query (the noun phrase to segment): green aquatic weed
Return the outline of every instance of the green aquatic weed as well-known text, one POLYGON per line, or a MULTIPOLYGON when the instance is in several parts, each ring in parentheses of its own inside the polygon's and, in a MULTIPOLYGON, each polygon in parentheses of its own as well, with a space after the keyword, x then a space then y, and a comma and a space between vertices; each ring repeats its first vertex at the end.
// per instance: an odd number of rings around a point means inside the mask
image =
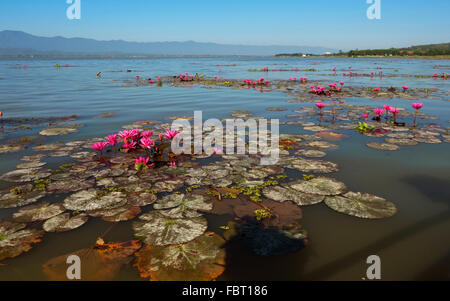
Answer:
POLYGON ((19 195, 23 193, 23 191, 18 187, 14 187, 16 188, 10 189, 10 192, 16 195, 19 195))
POLYGON ((185 193, 188 193, 196 189, 200 188, 200 185, 196 184, 197 185, 194 185, 187 187, 185 191, 187 192, 185 193))
POLYGON ((311 175, 303 174, 303 179, 304 181, 308 181, 316 177, 313 175, 311 175))
POLYGON ((358 122, 357 131, 358 131, 363 134, 372 132, 375 127, 376 126, 371 126, 366 123, 367 122, 358 122))
POLYGON ((268 209, 258 209, 254 211, 256 218, 259 221, 265 219, 269 219, 271 218, 273 214, 272 210, 268 209))

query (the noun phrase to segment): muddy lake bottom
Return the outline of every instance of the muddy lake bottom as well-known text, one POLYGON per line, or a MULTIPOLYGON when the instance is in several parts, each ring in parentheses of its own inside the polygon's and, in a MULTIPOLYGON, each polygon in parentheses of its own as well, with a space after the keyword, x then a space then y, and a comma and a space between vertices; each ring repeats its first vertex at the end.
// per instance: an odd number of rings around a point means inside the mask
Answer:
MULTIPOLYGON (((142 86, 133 84, 138 74, 142 79, 176 75, 186 72, 235 80, 264 78, 273 81, 305 76, 310 84, 345 81, 344 87, 400 87, 404 85, 419 89, 433 89, 432 97, 411 100, 397 97, 386 100, 359 97, 333 98, 344 101, 346 105, 372 107, 370 111, 387 103, 413 113, 411 102, 424 102, 423 113, 436 119, 418 119, 419 126, 430 124, 436 125, 448 134, 450 111, 448 80, 428 78, 435 72, 450 72, 449 60, 361 59, 204 58, 156 58, 152 59, 104 60, 0 60, 0 111, 4 112, 0 146, 29 136, 35 139, 24 149, 17 152, 0 153, 0 175, 16 169, 23 156, 38 153, 31 148, 40 144, 65 143, 105 136, 123 130, 123 126, 142 120, 154 120, 169 124, 172 116, 193 116, 194 111, 202 110, 204 121, 209 118, 230 118, 232 110, 247 110, 254 116, 280 120, 280 134, 314 135, 316 131, 308 131, 300 124, 289 124, 293 119, 286 116, 302 109, 308 114, 300 120, 322 126, 330 126, 330 115, 323 117, 309 111, 319 99, 330 104, 329 99, 318 96, 293 95, 290 91, 278 90, 263 93, 258 89, 234 89, 226 87, 197 85, 177 87, 167 84, 142 86), (55 118, 76 115, 70 122, 78 124, 75 132, 59 136, 42 136, 38 132, 49 127, 49 120, 39 123, 23 122, 31 127, 10 131, 8 119, 21 120, 28 118, 55 118), (383 69, 385 77, 343 77, 342 73, 352 70, 361 74, 368 74, 383 69), (293 70, 298 67, 300 71, 276 72, 249 72, 266 66, 293 70), (303 102, 288 102, 297 97, 310 99, 303 102), (274 107, 281 107, 286 111, 268 111, 274 107), (340 71, 335 74, 331 71, 334 66, 340 71), (55 64, 69 66, 55 69, 55 64), (316 71, 303 71, 312 68, 316 71)), ((367 256, 374 255, 381 257, 382 280, 450 280, 450 147, 448 140, 438 144, 422 143, 412 146, 402 146, 395 152, 366 147, 369 142, 382 142, 387 137, 369 137, 354 130, 334 128, 330 130, 345 136, 335 140, 321 139, 336 145, 337 149, 325 149, 326 156, 320 159, 338 164, 339 170, 322 175, 345 183, 349 191, 369 193, 383 198, 393 203, 398 210, 394 216, 384 219, 362 219, 334 211, 324 203, 301 207, 303 217, 298 221, 307 232, 307 243, 300 249, 286 254, 266 256, 256 254, 240 241, 232 241, 223 245, 226 254, 225 269, 216 280, 361 280, 366 276, 367 256)), ((139 218, 115 223, 107 222, 97 217, 91 217, 84 225, 71 231, 60 233, 47 233, 28 251, 0 262, 0 280, 47 280, 41 266, 53 258, 92 246, 100 235, 107 242, 121 242, 135 239, 133 224, 139 218)), ((236 218, 231 214, 217 215, 206 213, 207 230, 221 235, 224 231, 221 227, 236 218)), ((122 266, 114 280, 142 280, 133 260, 122 266)), ((49 169, 76 161, 67 157, 44 157, 49 169)), ((300 181, 304 172, 285 168, 286 182, 300 181)), ((70 194, 47 195, 33 205, 46 201, 54 203, 63 201, 70 194)), ((0 209, 0 221, 10 221, 19 208, 0 209)), ((0 180, 0 189, 6 189, 16 184, 0 180)), ((401 121, 411 124, 411 116, 400 116, 401 121)), ((142 214, 153 210, 151 205, 142 208, 142 214)), ((43 228, 34 222, 33 227, 43 228)))

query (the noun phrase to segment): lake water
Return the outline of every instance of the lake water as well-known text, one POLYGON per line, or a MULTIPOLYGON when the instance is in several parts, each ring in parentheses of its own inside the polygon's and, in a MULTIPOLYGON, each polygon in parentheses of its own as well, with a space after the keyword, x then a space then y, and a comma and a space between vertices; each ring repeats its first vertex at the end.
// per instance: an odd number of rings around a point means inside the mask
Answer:
MULTIPOLYGON (((448 132, 450 112, 449 93, 450 84, 447 79, 429 77, 434 73, 450 72, 450 62, 446 60, 293 58, 156 58, 150 59, 22 60, 0 60, 0 109, 4 114, 4 122, 9 118, 41 118, 77 115, 76 122, 84 125, 76 133, 54 137, 40 137, 42 143, 66 142, 103 136, 121 130, 122 126, 140 120, 158 120, 166 122, 169 116, 192 116, 195 110, 203 110, 203 118, 230 118, 230 110, 250 110, 253 115, 290 121, 285 115, 304 107, 312 107, 314 103, 287 103, 293 97, 282 91, 262 93, 256 89, 233 89, 222 87, 207 89, 200 86, 185 87, 157 86, 135 86, 126 84, 136 80, 136 74, 148 79, 187 72, 238 80, 249 79, 286 80, 291 77, 308 77, 309 83, 345 81, 345 87, 400 87, 407 84, 410 88, 437 89, 432 95, 437 99, 418 99, 425 104, 421 112, 440 119, 423 121, 437 124, 448 132), (382 68, 385 77, 358 76, 350 79, 341 75, 350 70, 359 74, 377 73, 382 68), (247 70, 266 67, 270 69, 315 69, 315 71, 255 72, 247 70), (267 107, 281 107, 289 109, 283 112, 266 111, 267 107), (111 118, 100 118, 102 113, 115 112, 111 118), (54 68, 55 64, 68 64, 70 68, 54 68), (336 76, 331 70, 335 65, 338 70, 336 76), (102 72, 102 78, 96 77, 97 72, 102 72)), ((323 204, 303 207, 302 225, 308 232, 309 244, 297 252, 275 256, 257 256, 237 243, 227 247, 227 262, 225 271, 217 280, 359 280, 366 276, 366 257, 375 254, 381 257, 382 280, 450 279, 450 144, 444 143, 401 147, 399 151, 387 152, 366 147, 366 142, 384 140, 362 135, 354 131, 340 131, 350 137, 331 142, 338 144, 340 148, 328 151, 325 159, 339 164, 339 171, 328 175, 345 183, 351 191, 361 191, 384 197, 396 205, 398 212, 393 218, 377 220, 360 219, 335 212, 323 204)), ((112 224, 93 217, 86 224, 75 230, 63 233, 46 233, 41 241, 29 251, 15 258, 3 260, 0 266, 0 280, 44 280, 41 265, 52 258, 91 246, 98 236, 106 232, 105 241, 125 241, 133 238, 132 221, 118 223, 110 230, 112 224)), ((32 153, 28 150, 0 155, 0 174, 13 170, 22 156, 32 153)), ((46 124, 28 130, 0 134, 0 143, 23 136, 35 136, 46 124)), ((143 280, 130 263, 123 267, 117 278, 121 280, 143 280)), ((351 96, 344 103, 379 107, 386 102, 351 96)), ((214 231, 233 217, 207 215, 209 230, 214 231)), ((281 125, 280 133, 313 134, 297 126, 281 125)), ((388 102, 412 111, 410 101, 403 99, 393 99, 388 102)), ((9 220, 17 208, 0 210, 0 219, 9 220)), ((49 166, 57 166, 64 160, 52 159, 49 166)), ((10 183, 0 182, 0 188, 10 187, 10 183)), ((52 202, 63 198, 57 197, 52 202)))

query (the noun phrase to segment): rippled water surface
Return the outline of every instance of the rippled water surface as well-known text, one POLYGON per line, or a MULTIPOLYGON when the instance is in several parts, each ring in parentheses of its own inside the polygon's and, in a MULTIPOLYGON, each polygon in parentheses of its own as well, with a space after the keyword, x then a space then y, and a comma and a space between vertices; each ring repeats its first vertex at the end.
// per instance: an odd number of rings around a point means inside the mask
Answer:
MULTIPOLYGON (((286 80, 290 77, 308 77, 308 82, 322 81, 333 82, 345 80, 345 87, 399 87, 406 85, 411 88, 436 89, 435 98, 414 100, 425 104, 421 112, 439 119, 418 122, 435 123, 448 132, 450 112, 449 80, 429 78, 434 73, 450 72, 450 61, 391 59, 318 59, 230 58, 155 58, 150 59, 34 60, 0 60, 0 111, 4 112, 3 118, 41 118, 77 115, 76 123, 84 124, 76 133, 54 137, 40 137, 42 143, 65 142, 103 136, 121 130, 122 126, 140 120, 157 120, 168 122, 167 117, 193 115, 194 110, 202 110, 204 119, 230 117, 230 110, 250 110, 253 115, 290 121, 285 115, 303 107, 312 107, 314 103, 287 103, 293 97, 282 91, 262 93, 256 89, 239 90, 223 87, 205 87, 137 86, 127 84, 136 80, 136 75, 146 78, 175 75, 186 72, 203 74, 230 79, 264 78, 268 80, 286 80), (275 69, 314 68, 315 71, 297 71, 260 73, 247 70, 266 67, 275 69), (361 76, 350 79, 341 75, 351 70, 360 74, 368 74, 384 70, 384 78, 361 76), (267 107, 281 107, 289 109, 283 112, 268 112, 267 107), (115 112, 111 118, 100 118, 102 113, 115 112), (69 68, 54 68, 55 64, 69 64, 69 68), (338 71, 335 75, 331 70, 335 65, 338 71), (102 78, 96 77, 97 72, 102 72, 102 78)), ((402 147, 399 151, 388 152, 367 148, 365 143, 379 139, 361 135, 354 131, 341 131, 350 137, 334 142, 340 146, 335 150, 327 150, 326 160, 338 163, 340 170, 329 175, 345 183, 350 190, 370 193, 386 198, 396 205, 398 212, 393 218, 378 220, 364 220, 337 213, 323 204, 303 207, 302 225, 308 232, 309 244, 298 252, 276 256, 257 256, 239 244, 228 245, 226 271, 217 279, 222 280, 359 280, 366 276, 366 258, 374 253, 382 259, 382 280, 449 279, 450 275, 450 145, 446 143, 402 147)), ((132 221, 113 224, 92 217, 88 223, 78 229, 63 233, 48 233, 28 252, 0 263, 0 280, 40 280, 45 279, 40 267, 49 259, 91 246, 97 237, 104 234, 107 241, 123 241, 133 238, 132 221)), ((31 153, 29 149, 16 153, 0 154, 0 174, 14 170, 23 155, 31 153)), ((0 143, 22 136, 35 136, 46 124, 27 130, 0 134, 0 143)), ((233 217, 207 215, 209 229, 214 232, 233 217)), ((129 264, 122 269, 117 280, 141 280, 133 265, 129 264)), ((385 101, 354 97, 345 99, 347 104, 382 106, 385 101)), ((279 132, 286 133, 312 134, 297 126, 282 125, 279 132)), ((411 100, 393 99, 388 102, 411 111, 411 100)), ((16 209, 0 209, 0 219, 9 220, 16 209)), ((64 161, 52 158, 49 165, 56 166, 64 161)), ((8 187, 9 183, 0 182, 0 188, 8 187)), ((51 201, 63 199, 59 195, 51 201)))

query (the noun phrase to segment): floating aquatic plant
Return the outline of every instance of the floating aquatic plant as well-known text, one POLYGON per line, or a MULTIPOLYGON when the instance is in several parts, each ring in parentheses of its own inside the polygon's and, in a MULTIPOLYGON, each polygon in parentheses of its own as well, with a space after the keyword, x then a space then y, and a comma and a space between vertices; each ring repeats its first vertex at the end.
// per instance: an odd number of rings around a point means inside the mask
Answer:
POLYGON ((207 281, 214 280, 224 272, 225 268, 225 250, 222 248, 225 243, 224 239, 212 232, 208 232, 190 242, 163 247, 161 246, 146 246, 135 254, 137 261, 135 265, 137 267, 142 278, 148 278, 152 281, 207 281))
POLYGON ((125 242, 113 243, 105 243, 102 239, 98 239, 96 244, 88 248, 72 252, 68 254, 54 258, 48 261, 42 266, 42 270, 48 280, 55 281, 67 281, 67 260, 71 254, 79 257, 82 263, 81 274, 81 279, 85 281, 103 281, 114 280, 123 265, 127 264, 132 260, 132 256, 137 250, 141 248, 141 242, 134 240, 125 242))
POLYGON ((206 220, 202 217, 176 219, 167 217, 156 211, 153 211, 139 216, 140 222, 135 222, 133 225, 136 237, 140 239, 149 245, 158 246, 163 246, 188 242, 203 234, 206 230, 207 226, 206 220))
POLYGON ((342 213, 362 218, 373 219, 387 218, 393 216, 397 211, 395 205, 383 198, 368 194, 365 194, 357 192, 349 192, 341 196, 333 196, 325 198, 325 204, 332 209, 342 213))
POLYGON ((4 222, 0 224, 0 262, 6 258, 13 258, 18 256, 24 252, 29 251, 32 247, 33 244, 40 242, 44 232, 45 231, 33 229, 26 229, 26 224, 20 223, 4 222))

